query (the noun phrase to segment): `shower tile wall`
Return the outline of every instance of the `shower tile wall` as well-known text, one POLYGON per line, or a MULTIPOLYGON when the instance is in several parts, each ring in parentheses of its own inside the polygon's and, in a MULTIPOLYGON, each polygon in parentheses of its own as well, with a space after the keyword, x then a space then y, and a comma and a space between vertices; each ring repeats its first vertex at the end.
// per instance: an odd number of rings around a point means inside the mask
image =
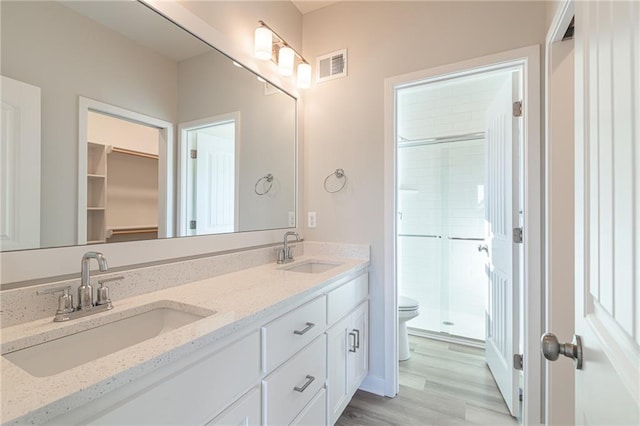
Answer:
POLYGON ((484 168, 484 140, 403 148, 399 150, 400 179, 398 232, 399 236, 398 252, 400 293, 421 301, 420 316, 408 323, 410 327, 484 340, 484 305, 486 289, 486 278, 484 274, 484 255, 477 251, 478 241, 453 240, 448 238, 482 238, 484 234, 484 207, 483 190, 484 168))
POLYGON ((450 136, 484 131, 486 126, 485 113, 488 105, 494 98, 496 92, 502 85, 507 75, 503 72, 490 75, 466 79, 461 82, 446 82, 436 85, 419 85, 406 88, 398 91, 398 136, 408 140, 450 136))

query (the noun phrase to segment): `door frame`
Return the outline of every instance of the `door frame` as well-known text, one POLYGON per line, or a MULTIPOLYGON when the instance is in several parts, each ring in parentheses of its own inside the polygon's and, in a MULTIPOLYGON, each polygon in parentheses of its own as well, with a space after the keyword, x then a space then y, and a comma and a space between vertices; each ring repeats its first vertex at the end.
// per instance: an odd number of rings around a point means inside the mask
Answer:
MULTIPOLYGON (((574 109, 566 110, 566 92, 553 90, 554 69, 553 62, 555 48, 554 44, 561 41, 575 13, 574 0, 562 0, 556 11, 545 40, 545 221, 545 268, 544 291, 545 312, 544 329, 556 332, 561 340, 569 340, 574 331, 574 199, 573 195, 574 181, 574 155, 573 148, 575 137, 569 141, 565 140, 566 135, 562 134, 556 138, 555 134, 561 131, 560 126, 566 127, 573 133, 574 109), (570 153, 558 148, 558 144, 570 143, 571 147, 570 153), (561 118, 562 125, 556 125, 555 117, 561 118)), ((575 400, 575 369, 567 364, 572 363, 568 358, 555 363, 543 362, 543 418, 545 424, 575 424, 574 404, 575 400)), ((575 96, 568 101, 574 104, 575 96)))
POLYGON ((95 100, 79 96, 78 119, 78 212, 77 244, 83 245, 87 243, 87 214, 86 210, 87 198, 87 176, 88 124, 88 112, 93 111, 158 129, 160 134, 158 172, 158 238, 165 238, 174 236, 175 211, 174 206, 174 158, 175 146, 172 123, 116 106, 95 100))
POLYGON ((541 359, 539 348, 542 319, 542 220, 541 129, 540 46, 535 45, 410 73, 385 79, 384 95, 385 99, 384 196, 385 211, 384 216, 384 280, 385 284, 384 303, 385 376, 383 383, 369 383, 366 387, 381 394, 392 397, 398 393, 399 385, 397 318, 396 220, 396 183, 397 179, 395 135, 396 131, 395 88, 408 83, 468 75, 476 72, 509 66, 522 66, 523 76, 524 200, 524 227, 525 231, 523 265, 526 285, 523 290, 524 304, 521 315, 525 365, 524 378, 523 424, 541 424, 541 359))

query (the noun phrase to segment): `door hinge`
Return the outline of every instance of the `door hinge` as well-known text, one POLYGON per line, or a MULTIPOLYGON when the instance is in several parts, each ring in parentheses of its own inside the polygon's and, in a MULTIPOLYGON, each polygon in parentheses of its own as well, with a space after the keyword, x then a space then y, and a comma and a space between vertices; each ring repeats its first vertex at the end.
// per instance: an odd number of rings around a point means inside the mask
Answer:
POLYGON ((513 357, 513 368, 517 370, 523 370, 523 355, 521 354, 514 354, 513 357))
POLYGON ((513 116, 516 117, 521 117, 523 112, 523 110, 522 101, 517 101, 513 102, 513 116))
POLYGON ((191 220, 189 224, 189 228, 192 230, 195 230, 196 228, 196 220, 191 220))
POLYGON ((523 243, 523 228, 521 227, 516 227, 518 228, 513 228, 513 242, 516 243, 523 243))
POLYGON ((191 151, 190 149, 190 158, 193 159, 197 159, 197 151, 196 149, 192 149, 191 151))

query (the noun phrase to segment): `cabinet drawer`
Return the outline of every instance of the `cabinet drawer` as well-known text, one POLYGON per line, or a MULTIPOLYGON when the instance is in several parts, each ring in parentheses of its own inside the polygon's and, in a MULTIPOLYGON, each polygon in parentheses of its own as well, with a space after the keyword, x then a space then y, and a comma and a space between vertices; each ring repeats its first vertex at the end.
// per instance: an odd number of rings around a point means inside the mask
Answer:
POLYGON ((320 389, 324 387, 326 378, 326 338, 324 334, 305 348, 263 380, 263 394, 264 402, 263 406, 264 412, 263 419, 267 425, 288 425, 311 400, 320 389))
POLYGON ((327 322, 330 325, 341 318, 355 308, 361 301, 367 297, 368 293, 368 273, 364 273, 351 281, 328 293, 328 307, 327 322))
POLYGON ((326 321, 326 298, 322 296, 273 321, 262 328, 264 347, 263 368, 266 374, 270 372, 318 336, 324 332, 326 321))
POLYGON ((260 390, 258 386, 246 394, 213 420, 205 426, 259 426, 261 423, 261 405, 260 390))
POLYGON ((291 424, 297 426, 318 426, 327 424, 326 419, 327 412, 326 407, 326 390, 324 387, 313 399, 309 404, 291 424))
POLYGON ((85 423, 108 425, 203 425, 238 398, 260 379, 259 367, 260 339, 259 333, 255 332, 223 348, 219 351, 177 373, 168 377, 117 405, 109 408, 103 415, 85 423))

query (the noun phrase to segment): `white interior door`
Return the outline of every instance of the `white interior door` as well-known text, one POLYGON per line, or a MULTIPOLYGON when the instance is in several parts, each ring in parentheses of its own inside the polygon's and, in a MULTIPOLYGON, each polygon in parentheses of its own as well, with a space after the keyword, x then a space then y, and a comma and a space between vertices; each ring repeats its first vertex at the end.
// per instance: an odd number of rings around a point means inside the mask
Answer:
POLYGON ((514 249, 512 233, 514 227, 518 226, 518 176, 519 119, 513 116, 513 103, 517 98, 518 76, 515 71, 497 93, 486 114, 487 122, 485 154, 486 173, 485 192, 485 234, 487 250, 486 272, 488 280, 488 292, 486 314, 486 361, 512 415, 516 416, 519 410, 519 377, 512 364, 513 355, 517 352, 519 341, 518 313, 519 290, 518 286, 519 278, 518 263, 519 251, 514 249))
POLYGON ((40 248, 40 184, 41 171, 40 167, 41 139, 41 92, 40 88, 1 75, 1 85, 0 90, 2 99, 0 133, 0 241, 2 250, 12 250, 40 248))
MULTIPOLYGON (((576 370, 576 424, 608 424, 640 425, 640 316, 638 310, 640 295, 638 284, 640 268, 640 150, 640 2, 603 1, 594 2, 576 2, 575 46, 576 68, 576 189, 575 323, 576 334, 582 336, 584 358, 582 370, 576 370)), ((563 340, 570 336, 558 336, 563 340)))
POLYGON ((230 232, 234 232, 235 184, 235 148, 233 139, 225 138, 197 131, 197 157, 195 190, 196 194, 195 205, 196 235, 230 232))

